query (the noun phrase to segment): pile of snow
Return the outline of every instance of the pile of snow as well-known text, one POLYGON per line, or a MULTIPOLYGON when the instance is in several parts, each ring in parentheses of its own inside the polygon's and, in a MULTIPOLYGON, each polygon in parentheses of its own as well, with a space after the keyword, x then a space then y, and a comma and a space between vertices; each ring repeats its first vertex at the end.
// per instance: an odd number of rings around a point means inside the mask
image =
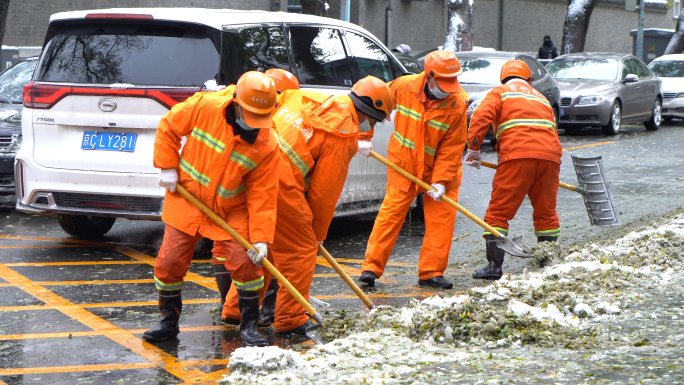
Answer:
MULTIPOLYGON (((675 273, 684 270, 684 214, 679 214, 665 223, 630 233, 623 238, 602 244, 591 244, 569 250, 560 264, 517 276, 508 275, 488 286, 472 288, 468 293, 449 297, 434 296, 421 301, 412 300, 408 305, 400 308, 382 308, 327 325, 326 330, 334 329, 336 323, 341 337, 325 345, 314 347, 303 355, 275 348, 238 349, 231 356, 231 373, 223 383, 312 383, 396 383, 396 379, 411 376, 412 383, 428 383, 426 366, 466 360, 474 354, 472 348, 496 349, 504 347, 519 349, 524 345, 578 347, 584 330, 617 317, 643 317, 622 310, 630 301, 641 297, 645 288, 659 287, 669 282, 675 273)), ((595 342, 583 339, 582 344, 595 342)), ((657 320, 658 315, 654 313, 650 317, 657 320)))

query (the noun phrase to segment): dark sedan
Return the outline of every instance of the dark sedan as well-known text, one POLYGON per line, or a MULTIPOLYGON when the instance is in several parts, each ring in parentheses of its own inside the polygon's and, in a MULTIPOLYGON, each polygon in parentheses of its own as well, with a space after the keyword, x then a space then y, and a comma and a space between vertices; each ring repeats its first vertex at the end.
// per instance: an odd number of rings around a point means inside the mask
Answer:
MULTIPOLYGON (((560 91, 557 83, 541 64, 532 56, 524 53, 493 51, 471 51, 467 52, 457 52, 456 54, 463 68, 463 74, 458 77, 462 87, 470 95, 470 105, 468 109, 468 118, 486 95, 492 88, 501 84, 500 79, 501 68, 506 61, 513 60, 523 60, 529 67, 533 76, 532 86, 547 98, 553 109, 557 123, 560 109, 560 91)), ((496 140, 491 129, 486 138, 495 147, 496 140)))
POLYGON ((660 127, 662 107, 662 83, 643 62, 633 55, 612 53, 576 53, 559 56, 548 65, 547 69, 559 83, 561 90, 561 106, 560 127, 569 130, 577 130, 589 126, 601 126, 605 135, 617 135, 622 123, 633 122, 644 123, 647 130, 656 130, 660 127))

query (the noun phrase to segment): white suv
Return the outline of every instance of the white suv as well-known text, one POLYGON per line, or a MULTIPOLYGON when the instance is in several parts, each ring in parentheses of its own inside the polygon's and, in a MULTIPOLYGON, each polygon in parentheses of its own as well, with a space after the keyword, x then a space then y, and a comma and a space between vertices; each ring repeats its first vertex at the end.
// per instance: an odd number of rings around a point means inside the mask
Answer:
MULTIPOLYGON (((246 71, 276 67, 288 69, 298 77, 303 87, 331 94, 346 94, 358 79, 370 74, 389 82, 406 71, 374 35, 356 25, 328 18, 284 13, 188 8, 136 8, 65 12, 51 16, 43 52, 34 76, 24 91, 23 144, 16 158, 17 210, 33 214, 57 215, 61 227, 70 235, 87 238, 99 237, 107 233, 117 217, 133 219, 160 219, 165 190, 157 185, 158 170, 152 166, 152 153, 156 127, 161 117, 174 105, 200 90, 211 79, 222 85, 233 84, 246 71)), ((378 162, 357 155, 352 162, 343 195, 338 203, 337 214, 353 214, 377 209, 384 196, 386 181, 386 168, 378 162)), ((376 127, 375 148, 385 151, 394 125, 389 122, 376 127)))

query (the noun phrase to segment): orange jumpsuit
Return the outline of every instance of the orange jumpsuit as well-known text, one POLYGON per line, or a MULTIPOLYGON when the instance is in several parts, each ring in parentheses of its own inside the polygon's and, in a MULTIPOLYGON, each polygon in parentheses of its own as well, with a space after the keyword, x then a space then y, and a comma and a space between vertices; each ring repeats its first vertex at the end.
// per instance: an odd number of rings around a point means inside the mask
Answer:
MULTIPOLYGON (((443 100, 428 100, 424 92, 427 78, 424 73, 415 75, 403 76, 389 84, 396 101, 395 130, 388 146, 388 159, 429 184, 438 183, 446 187, 445 195, 457 202, 462 173, 461 159, 465 146, 467 131, 467 104, 465 92, 452 93, 443 100)), ((388 167, 388 178, 387 193, 375 222, 368 244, 361 271, 373 271, 377 277, 381 277, 411 204, 417 194, 426 191, 388 167)), ((419 279, 426 280, 436 276, 442 276, 447 266, 457 209, 443 202, 438 202, 426 196, 424 200, 425 223, 426 229, 419 259, 419 279)))
MULTIPOLYGON (((274 242, 269 251, 269 258, 277 268, 304 297, 308 299, 317 257, 318 243, 324 241, 347 175, 348 165, 358 148, 357 141, 359 137, 358 116, 349 96, 330 96, 308 91, 289 92, 288 98, 275 114, 273 131, 280 145, 280 163, 277 217, 274 242)), ((275 315, 275 331, 288 331, 303 325, 309 318, 300 304, 286 290, 280 289, 277 296, 275 315)), ((222 318, 239 319, 236 291, 232 287, 226 299, 222 318)))
POLYGON ((536 236, 544 236, 557 237, 560 233, 559 219, 556 210, 556 203, 562 150, 556 129, 553 110, 546 98, 524 81, 515 81, 497 87, 490 91, 473 113, 468 138, 469 149, 479 150, 486 133, 492 123, 497 140, 498 167, 493 180, 493 190, 484 221, 504 234, 508 233, 508 221, 513 219, 525 196, 529 196, 533 209, 533 219, 536 236))
MULTIPOLYGON (((277 169, 279 161, 275 136, 268 130, 260 130, 254 143, 250 144, 237 135, 233 135, 233 129, 226 120, 226 108, 233 108, 232 91, 222 95, 215 93, 197 93, 186 101, 176 105, 161 119, 155 139, 154 166, 163 169, 179 169, 179 183, 224 219, 238 232, 252 243, 261 242, 271 243, 274 237, 277 189, 277 169), (180 155, 182 137, 188 137, 180 155)), ((249 260, 245 250, 224 230, 210 218, 179 194, 171 193, 167 189, 161 218, 167 224, 162 246, 155 263, 155 283, 159 290, 180 290, 192 259, 195 244, 202 236, 214 240, 216 246, 228 249, 242 249, 242 253, 232 253, 233 259, 227 266, 233 273, 232 278, 236 285, 245 290, 259 290, 263 285, 263 271, 249 260)))

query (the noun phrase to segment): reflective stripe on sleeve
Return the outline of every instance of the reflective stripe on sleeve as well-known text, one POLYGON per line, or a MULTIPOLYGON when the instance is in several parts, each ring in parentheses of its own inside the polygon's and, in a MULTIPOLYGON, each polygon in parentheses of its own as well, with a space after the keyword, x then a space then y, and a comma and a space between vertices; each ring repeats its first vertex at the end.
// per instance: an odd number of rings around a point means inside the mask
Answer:
POLYGON ((206 187, 208 187, 210 183, 210 178, 207 176, 201 173, 197 170, 185 160, 181 158, 179 165, 182 171, 186 172, 191 178, 206 187))
POLYGON ((224 188, 223 186, 219 185, 217 188, 216 193, 220 196, 225 199, 229 199, 234 197, 238 195, 247 190, 247 186, 244 184, 240 184, 237 188, 232 190, 224 188))
POLYGON ((416 120, 420 122, 421 120, 421 114, 418 112, 402 105, 397 104, 397 106, 396 110, 403 115, 404 115, 412 119, 416 120))
POLYGON ((405 138, 398 133, 398 131, 394 131, 393 133, 393 137, 397 140, 398 140, 401 145, 410 149, 414 149, 415 147, 415 143, 409 139, 405 138))
POLYGON ((251 171, 252 170, 257 166, 257 163, 252 160, 248 157, 234 150, 230 155, 230 160, 231 160, 246 168, 251 171))
POLYGON ((274 134, 278 141, 281 151, 283 151, 293 165, 305 176, 309 173, 310 169, 306 163, 299 155, 289 144, 273 131, 270 131, 274 134))
POLYGON ((225 149, 226 145, 206 132, 196 127, 195 127, 191 135, 192 137, 205 144, 219 153, 223 153, 225 149))
POLYGON ((424 152, 429 155, 434 156, 436 152, 436 149, 426 145, 424 147, 424 152))
POLYGON ((448 131, 449 127, 449 125, 445 123, 432 119, 430 119, 427 123, 427 125, 441 131, 448 131))
POLYGON ((505 130, 509 128, 520 126, 532 126, 546 128, 550 129, 555 132, 555 122, 545 119, 514 119, 503 123, 499 125, 497 130, 496 137, 498 138, 501 133, 505 130))

